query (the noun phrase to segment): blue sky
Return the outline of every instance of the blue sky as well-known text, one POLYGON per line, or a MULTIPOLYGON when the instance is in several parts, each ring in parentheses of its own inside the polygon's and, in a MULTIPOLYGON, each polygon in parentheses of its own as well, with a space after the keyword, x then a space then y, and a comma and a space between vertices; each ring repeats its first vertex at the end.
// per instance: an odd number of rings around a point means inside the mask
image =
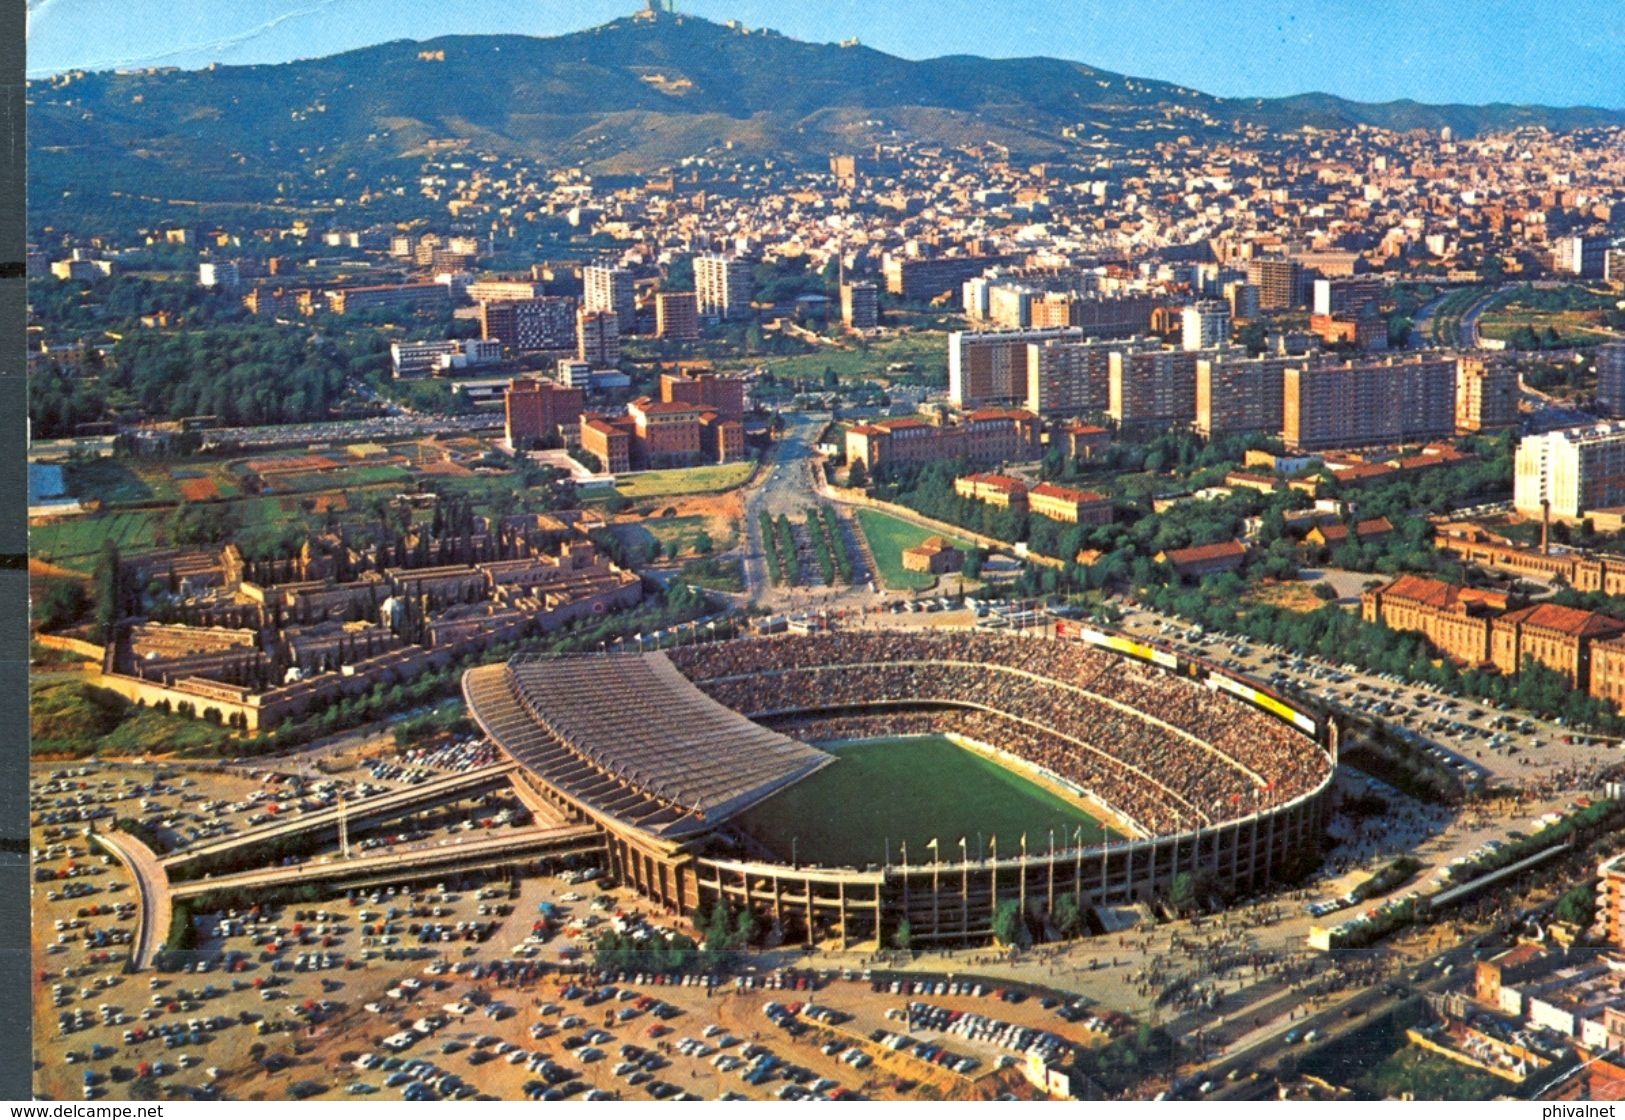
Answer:
MULTIPOLYGON (((1171 81, 1225 96, 1273 96, 1318 90, 1364 100, 1499 101, 1625 107, 1625 2, 1614 0, 1019 0, 679 0, 679 9, 717 20, 735 18, 817 42, 856 36, 869 45, 910 59, 957 53, 1004 57, 1040 55, 1076 59, 1105 69, 1171 81)), ((29 74, 40 75, 80 67, 276 62, 317 56, 394 39, 486 32, 552 35, 598 24, 633 10, 634 0, 29 0, 29 74)))

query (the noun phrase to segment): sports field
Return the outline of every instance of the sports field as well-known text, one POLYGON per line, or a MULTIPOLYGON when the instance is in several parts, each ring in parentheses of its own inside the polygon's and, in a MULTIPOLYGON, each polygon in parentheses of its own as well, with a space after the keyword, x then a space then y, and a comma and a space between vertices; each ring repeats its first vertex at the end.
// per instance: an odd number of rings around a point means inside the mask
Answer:
POLYGON ((829 866, 880 864, 889 850, 892 861, 901 861, 901 842, 906 842, 910 863, 930 862, 929 842, 936 837, 944 861, 959 858, 958 838, 965 836, 969 854, 975 859, 981 844, 996 836, 1000 855, 1018 854, 1021 834, 1026 833, 1030 855, 1047 850, 1051 828, 1060 849, 1079 826, 1086 844, 1105 835, 1100 822, 1081 808, 1012 771, 941 736, 856 741, 832 748, 838 761, 741 815, 740 825, 788 860, 794 847, 798 860, 829 866))

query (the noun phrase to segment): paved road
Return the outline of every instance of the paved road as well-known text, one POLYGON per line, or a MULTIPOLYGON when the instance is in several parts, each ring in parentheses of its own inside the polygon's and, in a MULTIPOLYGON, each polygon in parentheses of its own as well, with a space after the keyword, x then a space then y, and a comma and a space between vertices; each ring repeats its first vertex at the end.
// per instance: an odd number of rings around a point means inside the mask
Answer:
MULTIPOLYGON (((855 587, 802 586, 790 588, 774 587, 770 582, 759 522, 762 511, 776 518, 783 513, 800 526, 805 520, 805 511, 823 501, 816 472, 822 467, 813 441, 831 417, 824 413, 796 414, 786 412, 787 425, 773 451, 773 457, 745 497, 744 557, 751 604, 775 611, 791 611, 808 608, 848 608, 871 604, 874 599, 860 573, 855 587)), ((849 543, 854 543, 851 526, 843 526, 849 543)))
POLYGON ((154 954, 168 941, 173 913, 168 876, 154 852, 138 839, 126 833, 97 831, 94 837, 117 858, 130 873, 139 902, 139 912, 130 961, 131 972, 138 972, 150 967, 154 954))
POLYGON ((399 815, 410 809, 441 800, 457 800, 485 787, 506 783, 507 777, 519 764, 510 761, 464 773, 455 773, 360 800, 347 802, 342 810, 338 805, 284 819, 218 840, 183 849, 167 856, 161 861, 166 868, 183 865, 204 857, 222 854, 246 847, 326 828, 336 828, 343 813, 355 824, 378 819, 383 814, 399 815))
POLYGON ((169 888, 170 898, 183 898, 225 889, 248 890, 331 881, 375 878, 396 882, 426 874, 466 868, 484 863, 502 862, 555 851, 601 849, 603 839, 592 824, 540 829, 502 830, 485 838, 463 843, 451 842, 424 848, 399 849, 345 860, 335 857, 289 866, 268 868, 174 883, 169 888))

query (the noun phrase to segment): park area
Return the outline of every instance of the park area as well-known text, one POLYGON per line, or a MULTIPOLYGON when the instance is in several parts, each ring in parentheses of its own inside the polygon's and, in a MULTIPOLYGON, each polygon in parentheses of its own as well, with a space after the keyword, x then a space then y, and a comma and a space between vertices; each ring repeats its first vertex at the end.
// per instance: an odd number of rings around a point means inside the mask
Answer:
POLYGON ((944 861, 959 858, 958 839, 965 836, 972 859, 994 841, 1006 856, 1018 854, 1021 835, 1026 834, 1031 852, 1047 851, 1051 829, 1060 848, 1079 827, 1085 844, 1098 841, 1105 833, 1099 821, 1080 807, 993 760, 939 735, 848 742, 831 746, 837 761, 744 813, 738 824, 788 860, 793 842, 797 859, 821 865, 859 867, 887 859, 899 862, 905 842, 911 862, 930 863, 929 843, 935 838, 944 861))
MULTIPOLYGON (((928 573, 905 570, 902 565, 902 552, 918 545, 930 537, 944 535, 876 510, 859 509, 856 515, 871 552, 882 583, 889 590, 925 590, 935 585, 936 578, 928 573)), ((948 535, 949 542, 962 549, 973 547, 968 542, 948 535)))

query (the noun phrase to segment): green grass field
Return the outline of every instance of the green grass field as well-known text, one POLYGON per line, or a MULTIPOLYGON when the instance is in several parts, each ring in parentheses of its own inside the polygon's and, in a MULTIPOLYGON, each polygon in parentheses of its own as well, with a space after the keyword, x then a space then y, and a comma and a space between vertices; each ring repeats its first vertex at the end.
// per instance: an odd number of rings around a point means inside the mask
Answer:
POLYGON ((166 514, 160 511, 129 510, 58 519, 30 526, 30 554, 42 560, 70 569, 89 573, 93 568, 103 540, 112 539, 124 554, 134 554, 154 548, 158 523, 166 514))
POLYGON ((909 363, 914 367, 909 373, 916 375, 936 375, 945 385, 947 377, 947 331, 923 331, 872 342, 865 351, 852 343, 849 348, 821 348, 812 353, 787 357, 772 357, 760 361, 776 378, 787 381, 803 380, 821 384, 825 369, 831 369, 842 382, 854 382, 877 378, 893 378, 905 375, 896 371, 888 372, 886 366, 896 363, 909 363))
POLYGON ((943 860, 958 859, 958 838, 966 837, 970 855, 978 856, 980 837, 997 837, 1000 854, 1018 854, 1021 834, 1027 834, 1030 853, 1047 850, 1050 830, 1054 828, 1057 848, 1081 825, 1085 842, 1094 842, 1106 833, 1099 821, 1081 808, 1012 771, 941 736, 870 740, 842 745, 832 751, 838 761, 746 812, 738 823, 787 859, 794 843, 797 859, 829 866, 859 866, 884 860, 888 840, 892 860, 900 860, 900 844, 906 841, 910 862, 929 863, 928 843, 936 837, 943 860))
POLYGON ((646 471, 623 477, 614 488, 622 495, 633 500, 658 497, 723 492, 740 486, 750 477, 754 464, 748 461, 721 465, 646 471))
MULTIPOLYGON (((919 544, 931 536, 942 535, 904 521, 880 511, 859 508, 857 515, 861 528, 868 543, 884 586, 894 590, 922 590, 934 586, 936 578, 926 573, 907 571, 902 567, 901 552, 919 544)), ((971 547, 967 541, 949 536, 949 541, 962 548, 971 547)))

